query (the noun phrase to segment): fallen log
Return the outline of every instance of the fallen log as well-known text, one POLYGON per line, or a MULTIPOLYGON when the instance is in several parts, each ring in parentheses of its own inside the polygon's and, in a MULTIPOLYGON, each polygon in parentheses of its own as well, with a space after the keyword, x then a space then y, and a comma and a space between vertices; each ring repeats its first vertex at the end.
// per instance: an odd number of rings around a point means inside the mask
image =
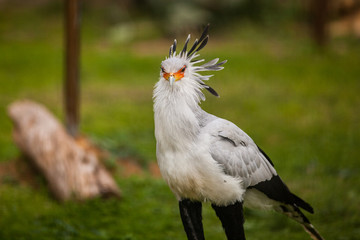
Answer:
POLYGON ((29 156, 32 162, 40 171, 45 177, 51 191, 56 198, 61 201, 72 200, 70 199, 81 200, 101 196, 113 196, 120 197, 120 191, 114 180, 98 159, 94 151, 85 148, 69 135, 57 119, 43 106, 37 103, 27 100, 13 102, 8 108, 8 113, 14 125, 13 136, 15 142, 22 152, 29 156))

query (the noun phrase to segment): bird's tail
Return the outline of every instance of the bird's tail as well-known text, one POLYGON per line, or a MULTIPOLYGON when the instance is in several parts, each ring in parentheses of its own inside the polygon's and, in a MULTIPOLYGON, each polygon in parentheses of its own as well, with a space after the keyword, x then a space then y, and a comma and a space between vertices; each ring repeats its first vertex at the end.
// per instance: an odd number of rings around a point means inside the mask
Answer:
POLYGON ((296 205, 285 204, 281 204, 278 209, 277 207, 275 210, 284 214, 290 218, 298 222, 302 225, 304 229, 310 236, 313 240, 324 240, 324 239, 310 222, 308 219, 301 211, 296 205))
POLYGON ((311 223, 305 223, 301 224, 305 230, 310 236, 313 240, 324 240, 324 239, 320 234, 314 227, 311 223))

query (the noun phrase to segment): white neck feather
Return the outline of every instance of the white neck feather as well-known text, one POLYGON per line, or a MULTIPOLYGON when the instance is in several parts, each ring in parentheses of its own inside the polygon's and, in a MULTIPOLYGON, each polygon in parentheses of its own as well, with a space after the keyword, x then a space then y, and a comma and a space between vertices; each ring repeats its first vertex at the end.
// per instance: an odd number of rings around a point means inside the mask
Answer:
POLYGON ((183 80, 177 81, 172 87, 167 80, 162 79, 155 85, 154 94, 154 105, 155 135, 159 145, 169 148, 176 149, 185 147, 194 142, 199 132, 200 128, 199 120, 197 118, 198 113, 202 111, 199 105, 199 103, 202 97, 200 86, 197 82, 187 78, 181 79, 183 80))
MULTIPOLYGON (((187 148, 196 141, 203 119, 206 115, 199 105, 200 101, 206 99, 201 90, 205 87, 209 88, 203 81, 208 80, 212 75, 202 76, 198 72, 204 71, 218 71, 224 68, 222 66, 226 60, 219 63, 217 58, 199 66, 195 65, 205 60, 193 60, 199 56, 195 51, 190 55, 181 53, 177 55, 172 45, 170 53, 173 51, 173 55, 162 62, 162 71, 166 70, 167 73, 172 72, 176 72, 184 66, 186 66, 184 77, 170 85, 169 81, 165 80, 161 71, 160 74, 160 80, 156 83, 153 95, 154 103, 155 136, 157 140, 157 144, 165 147, 171 149, 187 148)), ((214 90, 210 88, 213 94, 214 90)))

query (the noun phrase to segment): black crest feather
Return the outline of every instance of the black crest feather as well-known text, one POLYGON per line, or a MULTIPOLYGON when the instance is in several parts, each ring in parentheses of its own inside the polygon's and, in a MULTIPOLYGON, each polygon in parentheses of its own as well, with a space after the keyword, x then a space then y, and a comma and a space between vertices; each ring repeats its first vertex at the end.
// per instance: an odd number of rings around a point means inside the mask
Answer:
POLYGON ((175 53, 177 44, 177 40, 175 39, 173 44, 170 46, 169 52, 169 56, 170 58, 172 54, 175 53))
MULTIPOLYGON (((209 33, 209 24, 207 24, 204 29, 199 39, 196 39, 188 52, 187 51, 188 44, 190 40, 190 33, 186 40, 183 48, 180 53, 180 57, 185 57, 188 59, 192 58, 194 54, 195 54, 201 50, 207 45, 209 38, 208 31, 209 33)), ((203 71, 217 71, 223 69, 222 65, 226 63, 227 59, 221 62, 220 63, 218 57, 200 66, 196 66, 195 69, 196 72, 203 71)), ((219 98, 219 94, 212 88, 203 82, 209 79, 213 75, 204 76, 200 75, 195 78, 199 84, 213 95, 219 98)), ((175 55, 176 50, 177 46, 176 38, 173 43, 170 47, 169 52, 169 58, 175 55)), ((204 60, 191 61, 194 64, 204 61, 204 60)))
POLYGON ((184 56, 182 55, 186 54, 187 46, 190 39, 190 34, 189 34, 186 40, 183 48, 181 52, 181 56, 184 56))
POLYGON ((219 94, 212 88, 204 83, 200 83, 202 86, 212 94, 217 97, 219 97, 219 94))
POLYGON ((192 56, 194 54, 199 51, 206 46, 207 42, 208 42, 208 38, 209 24, 207 24, 200 38, 195 40, 194 44, 193 45, 189 51, 187 55, 188 58, 192 56), (199 45, 200 43, 200 47, 199 45))
POLYGON ((205 36, 207 37, 202 41, 200 45, 195 52, 198 52, 199 51, 206 46, 207 42, 208 42, 209 36, 205 36))
POLYGON ((177 44, 177 40, 175 38, 173 45, 173 53, 177 52, 176 51, 177 44))
POLYGON ((195 49, 198 45, 198 40, 197 38, 194 42, 193 46, 192 46, 187 55, 187 57, 190 57, 194 51, 195 49))

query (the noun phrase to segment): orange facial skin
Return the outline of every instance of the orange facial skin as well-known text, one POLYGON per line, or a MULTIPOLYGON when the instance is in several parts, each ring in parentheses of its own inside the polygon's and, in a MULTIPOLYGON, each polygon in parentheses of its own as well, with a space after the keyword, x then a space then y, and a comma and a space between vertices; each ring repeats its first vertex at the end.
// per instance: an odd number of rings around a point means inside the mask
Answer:
POLYGON ((169 77, 172 76, 175 78, 175 81, 181 80, 184 76, 185 71, 186 69, 186 65, 184 65, 180 70, 174 73, 169 73, 165 72, 164 68, 161 68, 162 70, 163 77, 167 80, 169 80, 169 77))

